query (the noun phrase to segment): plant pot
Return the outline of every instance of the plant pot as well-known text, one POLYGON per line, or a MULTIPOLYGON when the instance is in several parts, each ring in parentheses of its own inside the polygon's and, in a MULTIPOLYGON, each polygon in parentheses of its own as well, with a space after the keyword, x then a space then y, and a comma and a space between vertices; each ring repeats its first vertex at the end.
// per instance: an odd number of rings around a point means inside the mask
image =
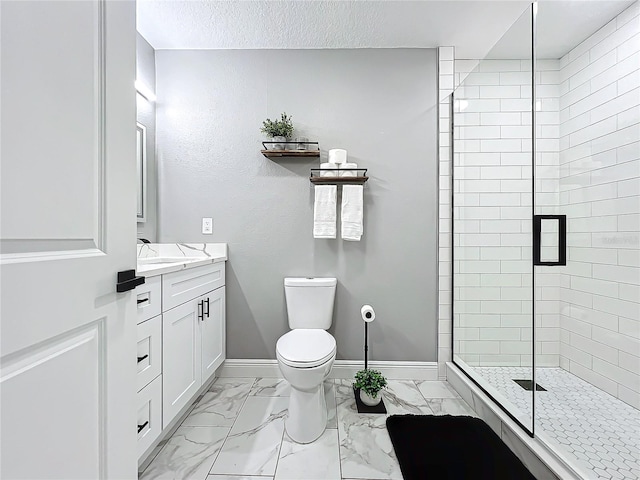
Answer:
POLYGON ((379 404, 381 400, 381 396, 380 392, 374 397, 371 396, 363 390, 359 391, 360 398, 363 403, 368 406, 375 406, 379 404))
MULTIPOLYGON (((277 150, 284 150, 287 146, 283 143, 273 143, 275 144, 271 144, 271 148, 277 150)), ((276 136, 272 137, 271 141, 276 142, 285 142, 287 141, 286 137, 280 136, 276 136)))

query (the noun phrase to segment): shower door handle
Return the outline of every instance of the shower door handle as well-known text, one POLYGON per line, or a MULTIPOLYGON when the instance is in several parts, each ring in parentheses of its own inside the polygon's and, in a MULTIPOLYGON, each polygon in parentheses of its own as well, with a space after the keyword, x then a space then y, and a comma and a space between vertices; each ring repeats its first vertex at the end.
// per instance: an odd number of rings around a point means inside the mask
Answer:
POLYGON ((533 215, 533 261, 535 266, 566 266, 566 215, 533 215), (550 222, 557 221, 558 246, 557 261, 544 261, 541 259, 542 255, 542 227, 543 219, 550 222))

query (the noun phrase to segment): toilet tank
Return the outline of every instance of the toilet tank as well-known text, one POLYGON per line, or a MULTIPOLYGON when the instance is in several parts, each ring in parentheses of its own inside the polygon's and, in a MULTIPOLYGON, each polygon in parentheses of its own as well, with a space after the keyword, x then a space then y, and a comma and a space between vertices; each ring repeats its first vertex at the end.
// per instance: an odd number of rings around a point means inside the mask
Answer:
POLYGON ((289 326, 291 329, 308 328, 328 329, 332 323, 334 301, 337 282, 336 278, 285 278, 284 282, 289 326))

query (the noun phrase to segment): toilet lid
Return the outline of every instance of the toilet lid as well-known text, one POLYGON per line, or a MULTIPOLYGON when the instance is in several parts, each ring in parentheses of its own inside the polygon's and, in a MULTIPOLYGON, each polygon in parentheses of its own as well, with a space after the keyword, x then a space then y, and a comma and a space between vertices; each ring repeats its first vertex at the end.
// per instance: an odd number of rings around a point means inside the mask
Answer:
POLYGON ((296 364, 303 364, 307 366, 313 366, 309 364, 322 364, 335 354, 336 344, 334 337, 323 329, 294 329, 279 338, 276 347, 277 352, 284 361, 296 364))

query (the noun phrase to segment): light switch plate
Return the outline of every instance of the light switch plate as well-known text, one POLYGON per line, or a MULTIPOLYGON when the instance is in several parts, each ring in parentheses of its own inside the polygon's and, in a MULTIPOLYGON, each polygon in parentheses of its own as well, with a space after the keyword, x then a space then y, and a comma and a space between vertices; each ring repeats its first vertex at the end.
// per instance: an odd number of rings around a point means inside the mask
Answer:
POLYGON ((204 217, 202 219, 202 234, 212 234, 213 232, 213 219, 204 217))

